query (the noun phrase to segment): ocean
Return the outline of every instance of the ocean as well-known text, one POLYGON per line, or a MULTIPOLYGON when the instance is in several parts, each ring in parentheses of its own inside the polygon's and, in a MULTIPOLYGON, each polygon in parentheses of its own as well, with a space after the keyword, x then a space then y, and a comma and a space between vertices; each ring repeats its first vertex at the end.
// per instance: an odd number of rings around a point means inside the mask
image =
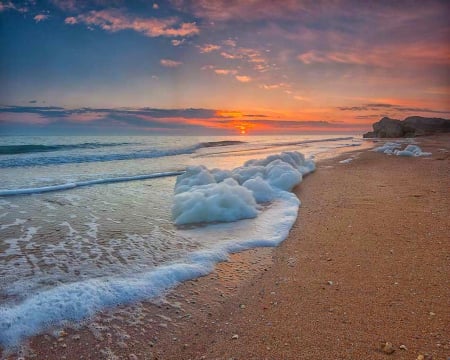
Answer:
POLYGON ((285 239, 296 218, 300 201, 290 190, 315 168, 315 162, 360 148, 363 143, 361 137, 353 135, 306 135, 298 136, 175 137, 171 136, 65 137, 0 137, 0 345, 5 348, 17 345, 24 339, 52 327, 79 321, 109 307, 149 299, 182 282, 211 272, 217 262, 226 260, 230 253, 261 246, 275 246, 285 239))

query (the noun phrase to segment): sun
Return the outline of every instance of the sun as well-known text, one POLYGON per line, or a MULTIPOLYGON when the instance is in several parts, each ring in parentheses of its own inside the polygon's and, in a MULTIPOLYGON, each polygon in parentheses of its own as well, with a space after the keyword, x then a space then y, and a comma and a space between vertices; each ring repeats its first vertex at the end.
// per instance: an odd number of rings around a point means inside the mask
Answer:
POLYGON ((245 135, 246 134, 246 130, 245 129, 241 129, 240 133, 241 135, 245 135))

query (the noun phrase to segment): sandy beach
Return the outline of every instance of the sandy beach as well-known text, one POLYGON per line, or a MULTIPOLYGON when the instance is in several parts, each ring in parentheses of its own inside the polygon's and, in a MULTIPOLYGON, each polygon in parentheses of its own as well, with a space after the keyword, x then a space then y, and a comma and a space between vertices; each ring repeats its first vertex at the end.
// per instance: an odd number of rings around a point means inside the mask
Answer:
MULTIPOLYGON (((33 338, 21 357, 39 359, 396 359, 447 359, 450 355, 449 267, 450 153, 448 136, 418 139, 423 150, 432 152, 432 156, 415 158, 391 156, 364 150, 345 154, 338 158, 319 163, 317 171, 306 178, 295 191, 302 202, 298 218, 288 238, 278 248, 253 250, 233 255, 229 262, 221 263, 213 274, 180 285, 176 293, 170 293, 160 300, 111 311, 116 315, 103 314, 76 329, 72 328, 33 338), (347 158, 354 159, 348 163, 338 163, 347 158)), ((7 358, 18 358, 16 353, 7 358)))

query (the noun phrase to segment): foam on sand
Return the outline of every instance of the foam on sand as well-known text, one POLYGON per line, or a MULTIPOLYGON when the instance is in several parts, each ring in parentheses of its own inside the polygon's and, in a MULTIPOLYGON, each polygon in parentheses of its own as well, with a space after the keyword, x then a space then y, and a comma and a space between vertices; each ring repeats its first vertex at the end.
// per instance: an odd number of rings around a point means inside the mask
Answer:
POLYGON ((429 152, 423 152, 419 146, 415 145, 408 145, 401 151, 402 144, 395 142, 388 142, 383 145, 375 148, 372 151, 383 153, 388 155, 392 155, 410 157, 429 156, 433 154, 429 152))
POLYGON ((215 169, 210 170, 203 166, 189 167, 186 172, 177 178, 174 201, 172 212, 174 221, 178 225, 207 222, 227 222, 256 217, 261 209, 261 204, 282 197, 281 193, 291 191, 293 187, 301 182, 304 175, 314 170, 316 166, 312 160, 306 160, 302 154, 297 152, 284 152, 278 155, 272 155, 262 160, 249 160, 243 166, 230 171, 215 169))

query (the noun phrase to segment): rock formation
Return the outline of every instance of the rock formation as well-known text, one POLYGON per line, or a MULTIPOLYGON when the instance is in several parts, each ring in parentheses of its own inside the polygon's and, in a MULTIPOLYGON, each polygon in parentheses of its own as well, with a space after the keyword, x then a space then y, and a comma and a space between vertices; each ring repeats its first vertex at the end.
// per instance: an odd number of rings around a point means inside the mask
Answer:
POLYGON ((362 137, 367 138, 390 138, 411 137, 436 134, 437 133, 450 132, 450 119, 434 118, 428 118, 417 116, 411 116, 402 121, 385 117, 378 122, 374 123, 373 126, 374 131, 365 133, 362 137))

